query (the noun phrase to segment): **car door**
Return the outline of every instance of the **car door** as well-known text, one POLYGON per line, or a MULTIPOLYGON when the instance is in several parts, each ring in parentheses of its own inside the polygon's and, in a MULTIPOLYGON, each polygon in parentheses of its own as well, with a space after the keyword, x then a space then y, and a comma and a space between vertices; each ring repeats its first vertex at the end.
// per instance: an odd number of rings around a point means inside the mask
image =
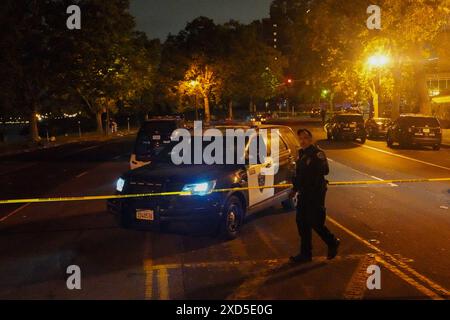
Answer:
MULTIPOLYGON (((247 164, 247 173, 249 192, 248 190, 249 207, 255 206, 264 202, 275 196, 275 192, 274 188, 259 188, 264 187, 273 186, 275 182, 275 178, 274 174, 264 174, 264 170, 271 166, 270 155, 263 164, 259 158, 256 164, 247 164)), ((254 139, 258 140, 258 137, 255 133, 249 140, 246 150, 247 155, 246 157, 250 162, 251 160, 255 161, 254 157, 257 157, 257 154, 251 154, 251 149, 250 147, 251 143, 255 143, 254 139)), ((269 137, 266 137, 262 140, 266 147, 266 150, 270 150, 269 137)), ((258 145, 258 153, 261 146, 258 145)))

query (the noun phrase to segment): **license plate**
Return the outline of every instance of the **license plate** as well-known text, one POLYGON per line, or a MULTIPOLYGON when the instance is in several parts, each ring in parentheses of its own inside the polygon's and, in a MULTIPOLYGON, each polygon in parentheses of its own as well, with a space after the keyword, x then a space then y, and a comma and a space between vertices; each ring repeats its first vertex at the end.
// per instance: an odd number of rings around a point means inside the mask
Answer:
POLYGON ((350 131, 350 128, 344 128, 344 131, 350 131))
POLYGON ((137 209, 136 212, 136 219, 138 220, 153 221, 154 219, 154 211, 152 210, 145 210, 137 209))
POLYGON ((152 139, 153 137, 153 140, 161 140, 161 136, 159 135, 153 135, 152 139))
POLYGON ((356 128, 356 124, 350 124, 350 128, 356 128))
POLYGON ((426 128, 422 130, 424 131, 422 132, 426 133, 430 133, 430 129, 426 128))

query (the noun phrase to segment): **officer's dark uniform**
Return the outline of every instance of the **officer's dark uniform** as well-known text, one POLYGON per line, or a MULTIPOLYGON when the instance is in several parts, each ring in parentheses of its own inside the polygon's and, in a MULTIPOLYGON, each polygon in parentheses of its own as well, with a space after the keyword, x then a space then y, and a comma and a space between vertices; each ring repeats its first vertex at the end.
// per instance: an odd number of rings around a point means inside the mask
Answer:
POLYGON ((329 174, 329 168, 327 159, 325 153, 314 144, 304 150, 300 150, 296 170, 296 175, 293 180, 294 190, 298 192, 298 200, 296 221, 301 240, 301 257, 312 258, 312 230, 313 228, 330 249, 338 245, 338 241, 325 225, 326 216, 325 199, 328 181, 324 177, 329 174))

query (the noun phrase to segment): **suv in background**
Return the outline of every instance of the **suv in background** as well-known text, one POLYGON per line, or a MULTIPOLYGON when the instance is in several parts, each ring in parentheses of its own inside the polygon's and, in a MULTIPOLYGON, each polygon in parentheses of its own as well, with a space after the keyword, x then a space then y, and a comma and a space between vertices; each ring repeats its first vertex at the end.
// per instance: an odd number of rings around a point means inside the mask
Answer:
POLYGON ((365 128, 364 119, 361 114, 350 114, 345 113, 341 114, 338 114, 332 117, 325 126, 325 130, 327 134, 327 140, 334 140, 349 139, 355 141, 359 139, 361 143, 365 143, 367 134, 365 128))
POLYGON ((185 122, 182 118, 176 117, 161 117, 147 120, 143 123, 137 135, 133 152, 130 159, 130 165, 131 171, 150 163, 155 154, 155 150, 156 150, 171 142, 171 138, 172 132, 179 128, 185 128, 185 122))
POLYGON ((401 117, 392 123, 388 130, 387 137, 387 143, 388 147, 392 147, 394 143, 398 143, 400 147, 415 145, 424 146, 431 146, 435 150, 439 150, 442 142, 442 132, 440 124, 437 118, 431 116, 412 114, 407 114, 399 116, 401 117))
POLYGON ((387 118, 372 118, 366 121, 366 128, 367 134, 369 139, 372 138, 386 137, 388 129, 391 123, 391 119, 387 118))

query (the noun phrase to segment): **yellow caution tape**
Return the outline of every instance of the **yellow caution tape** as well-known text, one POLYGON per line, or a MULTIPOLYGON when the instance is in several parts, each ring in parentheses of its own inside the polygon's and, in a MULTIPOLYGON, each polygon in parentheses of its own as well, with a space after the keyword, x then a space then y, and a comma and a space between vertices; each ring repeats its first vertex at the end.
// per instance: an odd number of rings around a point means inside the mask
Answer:
MULTIPOLYGON (((185 192, 182 191, 178 192, 145 193, 141 194, 114 195, 94 196, 69 197, 49 198, 16 199, 6 200, 0 200, 0 204, 13 204, 36 203, 66 202, 81 201, 109 200, 114 199, 119 199, 140 198, 160 196, 188 196, 193 195, 189 192, 185 192)), ((331 182, 328 184, 331 186, 343 186, 366 185, 398 184, 432 182, 450 182, 450 178, 435 178, 433 179, 406 179, 384 180, 353 181, 331 182)), ((278 184, 280 185, 248 187, 244 187, 220 189, 216 189, 211 192, 215 193, 219 193, 239 191, 245 191, 257 189, 286 188, 291 188, 293 184, 278 184)))

